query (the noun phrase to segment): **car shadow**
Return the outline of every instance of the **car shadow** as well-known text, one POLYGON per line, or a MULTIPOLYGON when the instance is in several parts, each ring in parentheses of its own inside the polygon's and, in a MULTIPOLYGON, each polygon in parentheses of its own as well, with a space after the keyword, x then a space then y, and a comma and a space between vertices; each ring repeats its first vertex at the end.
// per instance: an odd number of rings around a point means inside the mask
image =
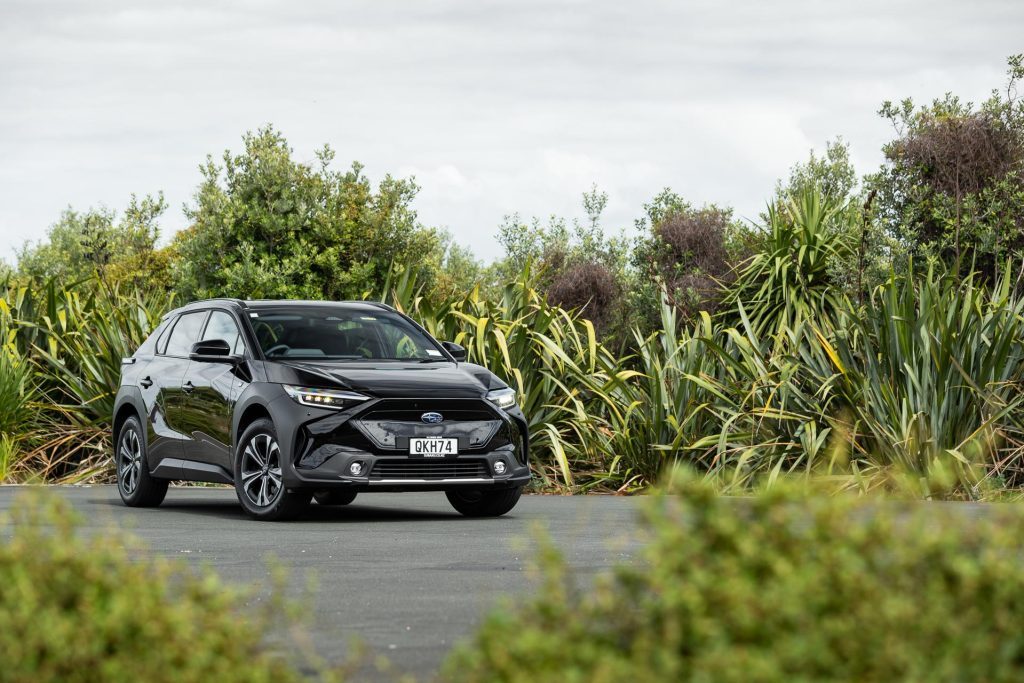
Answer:
MULTIPOLYGON (((293 520, 284 523, 377 523, 443 520, 449 522, 469 519, 454 511, 433 510, 387 506, 362 505, 358 503, 342 506, 324 506, 312 502, 305 511, 293 520)), ((172 494, 157 508, 136 508, 131 511, 136 514, 181 514, 233 520, 250 520, 237 501, 227 499, 221 500, 174 499, 172 494)), ((93 504, 126 509, 119 499, 95 499, 93 504)))

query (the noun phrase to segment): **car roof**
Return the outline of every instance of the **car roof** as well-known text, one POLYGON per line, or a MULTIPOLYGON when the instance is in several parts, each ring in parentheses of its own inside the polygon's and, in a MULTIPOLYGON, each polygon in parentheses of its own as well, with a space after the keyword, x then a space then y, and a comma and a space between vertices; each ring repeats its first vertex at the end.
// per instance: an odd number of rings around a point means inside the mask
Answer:
POLYGON ((324 307, 341 306, 357 310, 394 310, 389 306, 380 302, 368 301, 335 301, 313 300, 249 300, 242 302, 245 308, 254 309, 290 307, 324 307))
POLYGON ((339 306, 354 310, 362 310, 366 311, 381 310, 394 311, 394 308, 381 302, 369 301, 336 301, 314 300, 274 300, 270 299, 246 300, 227 298, 218 298, 195 301, 177 308, 165 314, 164 318, 178 314, 196 310, 205 310, 210 308, 233 309, 241 311, 298 307, 330 307, 339 306))

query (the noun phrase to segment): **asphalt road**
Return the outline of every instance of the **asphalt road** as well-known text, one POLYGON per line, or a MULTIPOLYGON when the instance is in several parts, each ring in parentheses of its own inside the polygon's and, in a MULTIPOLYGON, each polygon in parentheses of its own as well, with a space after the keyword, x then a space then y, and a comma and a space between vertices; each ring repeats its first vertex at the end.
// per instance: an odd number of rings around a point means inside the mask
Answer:
MULTIPOLYGON (((468 635, 482 616, 503 596, 525 595, 533 586, 526 570, 532 556, 530 540, 535 524, 544 526, 572 565, 585 576, 628 558, 640 546, 636 536, 637 498, 592 496, 582 497, 524 496, 511 514, 498 519, 470 520, 453 512, 442 493, 363 493, 352 505, 338 508, 313 506, 302 520, 282 524, 250 521, 240 510, 233 489, 174 488, 159 509, 129 509, 122 505, 114 486, 52 488, 85 516, 88 533, 122 527, 145 540, 152 552, 213 567, 226 581, 247 584, 267 579, 269 557, 282 561, 299 586, 312 571, 315 580, 310 627, 317 653, 331 661, 343 661, 352 635, 358 635, 375 655, 384 655, 398 672, 413 673, 418 680, 430 679, 455 641, 468 635)), ((18 487, 0 487, 0 510, 6 510, 18 492, 18 487)))

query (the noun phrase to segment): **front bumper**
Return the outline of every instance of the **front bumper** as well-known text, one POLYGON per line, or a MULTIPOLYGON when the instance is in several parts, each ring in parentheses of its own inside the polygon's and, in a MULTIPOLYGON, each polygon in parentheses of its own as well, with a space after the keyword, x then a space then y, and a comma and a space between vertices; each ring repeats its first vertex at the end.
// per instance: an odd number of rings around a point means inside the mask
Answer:
POLYGON ((531 479, 528 458, 528 435, 525 417, 517 407, 504 412, 483 399, 375 399, 344 411, 331 411, 275 401, 275 406, 293 414, 295 428, 288 434, 279 433, 279 437, 291 446, 285 469, 285 485, 289 488, 407 491, 412 490, 449 490, 463 488, 507 488, 524 486, 531 479), (408 439, 419 436, 437 436, 458 439, 459 455, 442 457, 410 456, 408 439), (442 424, 425 424, 418 417, 426 412, 439 412, 446 418, 442 424), (359 463, 358 474, 352 472, 353 463, 359 463))
POLYGON ((515 459, 506 451, 489 453, 478 456, 459 456, 449 459, 433 459, 379 456, 367 453, 338 453, 316 469, 295 468, 297 486, 305 488, 343 488, 351 490, 448 490, 454 488, 505 488, 523 486, 530 481, 529 467, 523 466, 509 466, 515 459), (500 460, 506 464, 506 473, 500 476, 494 472, 494 464, 500 460), (353 463, 360 463, 362 475, 352 475, 350 468, 353 463))

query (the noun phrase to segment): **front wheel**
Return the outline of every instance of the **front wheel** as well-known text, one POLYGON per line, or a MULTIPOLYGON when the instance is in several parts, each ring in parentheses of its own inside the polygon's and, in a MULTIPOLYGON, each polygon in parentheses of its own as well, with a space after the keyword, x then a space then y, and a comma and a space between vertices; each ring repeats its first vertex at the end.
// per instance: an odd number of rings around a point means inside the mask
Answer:
POLYGON ((503 515, 513 509, 519 500, 522 493, 522 487, 489 491, 484 490, 450 491, 446 492, 446 496, 453 507, 464 516, 473 517, 495 517, 503 515))
POLYGON ((123 425, 118 435, 114 458, 118 490, 123 502, 130 507, 152 507, 160 505, 166 495, 169 482, 164 479, 153 478, 149 472, 144 435, 139 419, 133 416, 128 418, 123 425))
POLYGON ((236 493, 243 508, 251 517, 261 520, 275 521, 291 519, 305 509, 311 499, 311 491, 287 491, 283 484, 281 451, 273 424, 269 419, 259 419, 249 426, 238 441, 234 472, 236 493))

